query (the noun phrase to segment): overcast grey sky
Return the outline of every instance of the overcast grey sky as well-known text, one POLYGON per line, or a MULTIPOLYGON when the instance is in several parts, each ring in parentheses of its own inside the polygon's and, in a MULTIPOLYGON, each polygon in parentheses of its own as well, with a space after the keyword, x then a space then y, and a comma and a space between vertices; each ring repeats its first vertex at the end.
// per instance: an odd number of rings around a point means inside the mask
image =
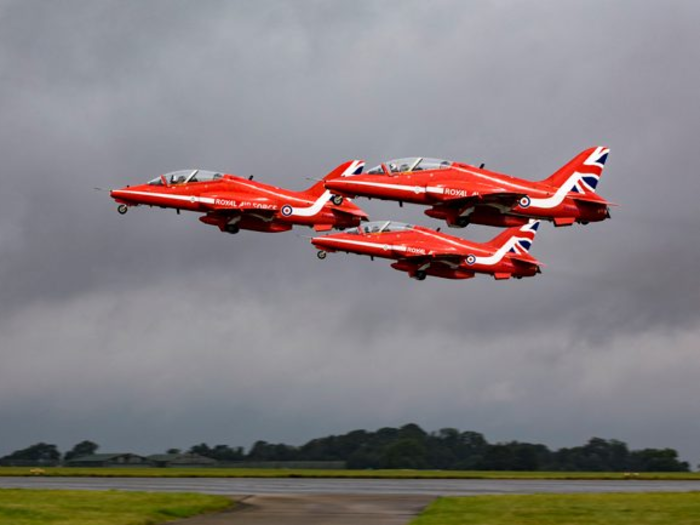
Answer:
MULTIPOLYGON (((632 448, 672 446, 695 465, 700 459, 700 305, 697 142, 700 135, 700 6, 697 2, 573 1, 220 1, 0 1, 0 455, 42 440, 67 449, 82 439, 96 440, 104 450, 158 451, 203 442, 247 446, 257 439, 298 444, 316 436, 416 422, 429 431, 449 426, 484 432, 489 440, 528 440, 556 447, 580 444, 593 436, 625 440, 632 448), (596 144, 612 148, 598 192, 619 204, 609 222, 556 230, 546 223, 531 252, 548 265, 541 276, 516 282, 411 280, 382 261, 337 254, 319 262, 307 241, 291 233, 226 235, 198 222, 196 215, 141 208, 120 217, 108 196, 91 188, 140 183, 168 171, 191 167, 227 171, 299 190, 347 159, 362 158, 372 165, 391 158, 419 155, 485 164, 491 169, 534 180, 546 177, 580 151, 596 144)), ((440 226, 416 207, 357 200, 372 216, 440 226)), ((455 233, 480 241, 498 234, 497 229, 475 226, 455 233)))

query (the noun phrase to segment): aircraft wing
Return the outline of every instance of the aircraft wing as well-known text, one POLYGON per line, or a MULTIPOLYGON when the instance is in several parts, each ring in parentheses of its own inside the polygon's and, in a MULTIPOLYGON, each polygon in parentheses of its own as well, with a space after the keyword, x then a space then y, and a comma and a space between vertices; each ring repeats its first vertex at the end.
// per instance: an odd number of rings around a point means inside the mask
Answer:
POLYGON ((251 212, 268 213, 272 216, 278 209, 278 205, 274 202, 264 197, 257 197, 245 196, 241 197, 226 195, 228 196, 207 195, 206 201, 202 200, 212 212, 224 214, 251 212))
POLYGON ((339 217, 346 216, 354 216, 362 218, 363 220, 367 220, 368 214, 359 208, 342 208, 337 206, 333 206, 331 210, 334 215, 339 217))
POLYGON ((465 257, 463 254, 459 254, 451 251, 447 252, 437 252, 421 253, 404 251, 399 259, 402 260, 409 261, 413 264, 419 264, 422 262, 431 264, 436 263, 442 263, 448 266, 455 267, 459 266, 465 257))
POLYGON ((464 267, 463 264, 465 257, 454 253, 433 253, 424 255, 414 254, 408 254, 404 257, 400 257, 397 262, 391 265, 396 269, 411 272, 426 271, 429 269, 432 274, 440 276, 463 279, 473 278, 475 273, 464 267))
MULTIPOLYGON (((362 221, 368 221, 368 214, 356 206, 350 207, 333 206, 331 210, 334 217, 341 220, 350 217, 358 217, 362 221)), ((316 223, 313 227, 317 232, 329 231, 334 228, 334 223, 330 222, 331 223, 316 223)))
POLYGON ((452 207, 468 208, 472 206, 493 204, 509 208, 514 208, 522 197, 527 195, 523 193, 502 192, 490 190, 487 192, 481 192, 473 194, 469 196, 453 196, 445 195, 442 200, 442 203, 447 204, 452 207))

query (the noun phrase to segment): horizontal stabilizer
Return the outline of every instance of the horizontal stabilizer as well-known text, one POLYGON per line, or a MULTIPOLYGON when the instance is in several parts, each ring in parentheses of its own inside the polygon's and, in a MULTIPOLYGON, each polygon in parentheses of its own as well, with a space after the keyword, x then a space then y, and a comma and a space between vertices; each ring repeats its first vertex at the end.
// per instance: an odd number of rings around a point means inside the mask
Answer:
MULTIPOLYGON (((359 217, 364 220, 368 220, 368 216, 366 212, 359 208, 354 206, 353 207, 347 206, 342 207, 333 205, 332 209, 332 213, 336 216, 348 216, 359 217)), ((350 201, 347 198, 346 201, 350 201)))
POLYGON ((613 205, 601 197, 594 193, 586 193, 584 194, 572 194, 570 197, 572 200, 581 202, 597 204, 604 205, 613 205))
POLYGON ((510 259, 517 263, 521 263, 526 265, 545 266, 541 262, 527 253, 516 255, 511 255, 510 259))

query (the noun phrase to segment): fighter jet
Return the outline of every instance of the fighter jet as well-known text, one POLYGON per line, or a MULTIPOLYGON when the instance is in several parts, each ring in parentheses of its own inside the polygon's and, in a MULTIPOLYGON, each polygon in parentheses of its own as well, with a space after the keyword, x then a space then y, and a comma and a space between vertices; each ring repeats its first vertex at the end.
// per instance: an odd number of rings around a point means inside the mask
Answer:
POLYGON ((610 149, 602 146, 586 149, 545 180, 535 182, 497 173, 462 163, 422 157, 398 159, 381 164, 362 175, 326 181, 326 187, 339 196, 359 196, 427 205, 426 215, 446 221, 450 227, 464 227, 471 223, 505 227, 527 224, 530 219, 548 220, 559 226, 600 221, 610 217, 609 208, 611 204, 595 193, 610 149))
POLYGON ((312 238, 311 242, 318 250, 317 257, 324 260, 329 252, 345 252, 396 260, 391 266, 397 270, 407 272, 412 279, 423 280, 429 275, 451 279, 469 279, 479 273, 492 275, 496 280, 534 276, 540 272, 541 263, 528 253, 532 245, 540 222, 535 220, 525 225, 510 228, 503 231, 489 242, 483 243, 470 242, 432 229, 393 221, 372 222, 341 232, 312 238))
POLYGON ((110 191, 110 195, 119 204, 117 210, 123 216, 131 206, 144 205, 191 211, 203 213, 200 221, 217 227, 223 232, 234 234, 243 229, 265 232, 278 232, 290 230, 295 225, 312 226, 317 232, 356 226, 367 219, 367 214, 347 199, 333 199, 331 191, 325 189, 324 182, 334 178, 343 177, 360 173, 364 165, 364 161, 354 160, 343 163, 325 177, 305 191, 296 192, 257 182, 249 178, 242 178, 234 175, 196 169, 178 171, 159 176, 145 184, 110 191))

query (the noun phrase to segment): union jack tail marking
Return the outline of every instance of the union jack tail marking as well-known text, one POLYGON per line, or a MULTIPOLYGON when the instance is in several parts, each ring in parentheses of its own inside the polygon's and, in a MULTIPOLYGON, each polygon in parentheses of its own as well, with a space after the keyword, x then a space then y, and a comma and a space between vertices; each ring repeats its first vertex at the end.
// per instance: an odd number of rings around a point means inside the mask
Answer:
POLYGON ((530 220, 528 224, 523 225, 510 228, 502 232, 489 243, 495 247, 501 249, 505 248, 506 252, 514 253, 519 255, 528 253, 533 243, 540 224, 540 220, 530 220))
POLYGON ((609 148, 601 146, 586 149, 552 175, 543 182, 563 191, 583 194, 595 192, 607 160, 609 148))

